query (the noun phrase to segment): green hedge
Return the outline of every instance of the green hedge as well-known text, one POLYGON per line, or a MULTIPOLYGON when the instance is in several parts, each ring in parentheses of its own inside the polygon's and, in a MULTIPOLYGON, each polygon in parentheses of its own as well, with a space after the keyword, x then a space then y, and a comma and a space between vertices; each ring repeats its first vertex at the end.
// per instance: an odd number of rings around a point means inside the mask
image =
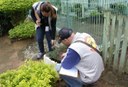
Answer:
POLYGON ((19 39, 17 40, 23 39, 30 38, 34 37, 35 33, 35 27, 33 22, 28 21, 24 21, 24 22, 18 25, 12 29, 9 30, 9 38, 12 39, 19 39))
POLYGON ((38 1, 40 0, 1 0, 0 3, 0 7, 1 5, 0 10, 0 11, 8 13, 10 13, 8 12, 13 13, 15 11, 27 10, 31 7, 34 2, 38 1))
POLYGON ((25 20, 25 19, 27 16, 29 12, 29 10, 32 6, 33 3, 37 1, 40 1, 38 0, 0 0, 0 27, 1 25, 0 32, 0 36, 2 36, 8 32, 8 30, 9 30, 25 20))
POLYGON ((54 87, 55 83, 58 79, 59 78, 58 75, 53 66, 45 64, 43 61, 32 61, 30 60, 28 61, 16 70, 12 70, 5 72, 1 74, 0 75, 0 87, 54 87))
POLYGON ((1 8, 0 6, 0 12, 5 15, 6 15, 7 18, 11 18, 11 21, 13 25, 17 25, 20 21, 22 21, 26 18, 26 14, 27 15, 29 10, 32 6, 33 3, 37 1, 40 1, 38 0, 0 0, 0 4, 1 8))

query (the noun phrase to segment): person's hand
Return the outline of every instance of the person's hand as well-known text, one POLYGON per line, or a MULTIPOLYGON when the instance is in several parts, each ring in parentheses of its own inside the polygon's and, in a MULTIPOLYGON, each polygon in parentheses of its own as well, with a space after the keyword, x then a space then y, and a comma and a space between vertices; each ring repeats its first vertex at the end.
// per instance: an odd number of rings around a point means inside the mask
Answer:
POLYGON ((51 40, 52 47, 53 46, 56 44, 56 40, 51 40))
POLYGON ((42 20, 39 19, 37 20, 36 21, 36 25, 39 26, 41 25, 40 21, 42 20))
POLYGON ((62 60, 66 54, 67 53, 62 53, 61 58, 62 60))

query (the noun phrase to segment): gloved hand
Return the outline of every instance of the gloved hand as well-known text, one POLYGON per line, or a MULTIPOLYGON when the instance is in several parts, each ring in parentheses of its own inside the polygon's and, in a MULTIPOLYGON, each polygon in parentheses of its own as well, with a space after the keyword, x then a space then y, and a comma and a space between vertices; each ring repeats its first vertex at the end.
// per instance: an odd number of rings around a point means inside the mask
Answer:
POLYGON ((59 73, 60 67, 61 69, 61 64, 59 63, 57 63, 55 67, 55 68, 59 73))

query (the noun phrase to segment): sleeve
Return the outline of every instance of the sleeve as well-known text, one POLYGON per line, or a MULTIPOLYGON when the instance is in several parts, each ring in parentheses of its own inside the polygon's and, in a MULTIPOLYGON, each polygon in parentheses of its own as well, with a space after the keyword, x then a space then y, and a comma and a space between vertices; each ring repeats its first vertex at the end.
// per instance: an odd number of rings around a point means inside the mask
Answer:
POLYGON ((40 2, 37 2, 33 4, 32 7, 30 14, 32 18, 32 19, 36 24, 37 17, 36 19, 35 12, 38 14, 40 14, 40 8, 39 10, 40 4, 40 2))
POLYGON ((73 49, 69 48, 66 56, 65 56, 63 61, 62 62, 62 67, 66 69, 70 69, 79 63, 80 59, 81 59, 79 54, 75 51, 73 49))
POLYGON ((53 18, 51 21, 51 28, 52 28, 51 33, 51 37, 54 41, 55 40, 56 32, 56 24, 57 18, 53 18))
POLYGON ((30 13, 32 19, 36 24, 36 20, 37 20, 35 16, 34 8, 32 6, 30 13))

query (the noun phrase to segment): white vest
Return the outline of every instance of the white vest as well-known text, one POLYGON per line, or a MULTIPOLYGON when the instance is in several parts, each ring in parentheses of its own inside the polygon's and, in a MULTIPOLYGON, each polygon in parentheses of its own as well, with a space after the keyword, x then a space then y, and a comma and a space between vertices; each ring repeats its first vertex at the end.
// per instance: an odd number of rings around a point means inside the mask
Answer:
POLYGON ((94 83, 96 81, 100 78, 102 71, 103 73, 104 67, 103 62, 101 56, 91 48, 83 43, 79 42, 74 43, 75 41, 80 40, 84 41, 86 39, 84 38, 90 36, 89 34, 83 33, 76 33, 76 34, 73 40, 71 45, 68 47, 74 50, 80 55, 81 59, 79 63, 75 66, 79 71, 81 80, 86 83, 94 83))

